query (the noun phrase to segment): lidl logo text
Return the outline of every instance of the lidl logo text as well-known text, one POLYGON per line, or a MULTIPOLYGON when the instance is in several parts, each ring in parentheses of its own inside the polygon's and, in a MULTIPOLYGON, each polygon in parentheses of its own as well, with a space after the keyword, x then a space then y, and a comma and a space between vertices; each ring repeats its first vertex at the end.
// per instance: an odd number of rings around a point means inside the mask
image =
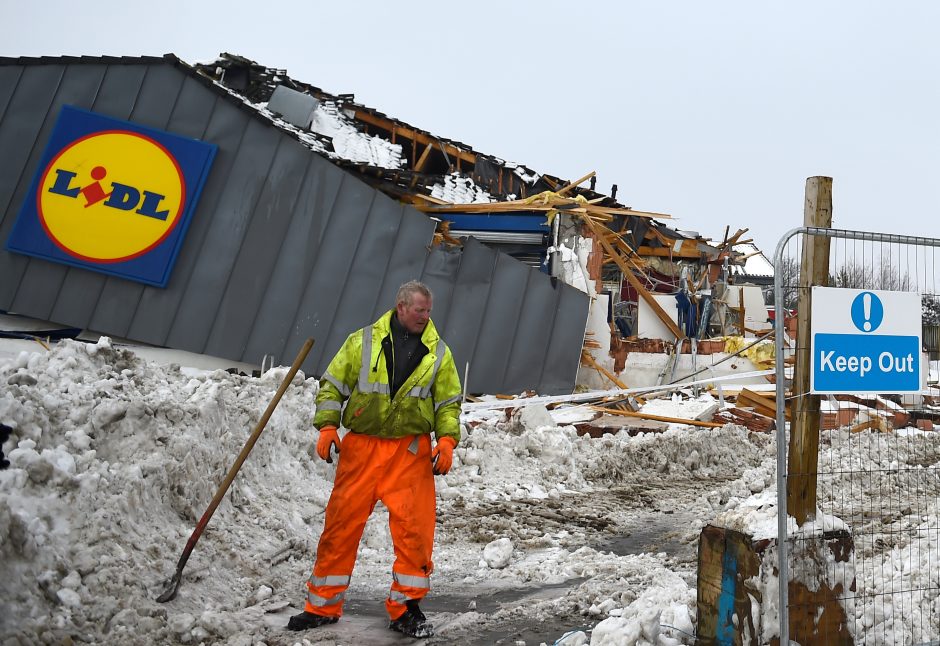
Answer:
MULTIPOLYGON (((56 168, 56 180, 48 192, 76 199, 81 194, 85 200, 84 207, 87 208, 102 201, 104 206, 127 211, 135 209, 141 201, 141 193, 137 188, 112 181, 110 192, 106 193, 100 182, 107 176, 107 170, 101 166, 97 166, 90 171, 93 182, 85 186, 71 186, 78 173, 56 168)), ((136 213, 161 220, 166 220, 170 210, 158 210, 160 203, 165 199, 164 195, 144 190, 141 208, 137 209, 136 213)))

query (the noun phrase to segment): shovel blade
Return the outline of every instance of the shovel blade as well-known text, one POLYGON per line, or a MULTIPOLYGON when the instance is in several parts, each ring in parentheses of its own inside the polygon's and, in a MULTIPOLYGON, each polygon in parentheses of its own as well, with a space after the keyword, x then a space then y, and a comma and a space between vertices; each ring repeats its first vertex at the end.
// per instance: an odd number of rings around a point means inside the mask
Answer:
POLYGON ((160 603, 164 603, 172 600, 176 597, 181 581, 182 568, 178 568, 174 575, 168 583, 168 586, 164 592, 155 600, 160 603))

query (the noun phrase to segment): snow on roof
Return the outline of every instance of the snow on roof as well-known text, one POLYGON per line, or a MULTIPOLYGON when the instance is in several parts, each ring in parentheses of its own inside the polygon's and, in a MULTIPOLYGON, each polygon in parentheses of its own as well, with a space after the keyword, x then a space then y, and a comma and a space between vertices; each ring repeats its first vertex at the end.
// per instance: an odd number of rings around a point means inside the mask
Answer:
POLYGON ((313 114, 311 130, 329 138, 332 142, 334 151, 331 155, 354 162, 358 162, 389 169, 398 169, 404 165, 401 157, 402 147, 375 135, 369 135, 358 130, 340 108, 336 101, 326 100, 319 103, 313 114))
POLYGON ((449 202, 458 204, 481 203, 488 203, 494 201, 489 194, 474 183, 472 179, 460 175, 456 173, 451 173, 443 177, 443 182, 435 183, 432 188, 431 196, 449 202))
POLYGON ((732 273, 739 276, 770 277, 774 277, 774 268, 771 262, 757 246, 751 243, 743 243, 734 245, 734 250, 749 257, 745 259, 743 267, 735 266, 732 269, 732 273))

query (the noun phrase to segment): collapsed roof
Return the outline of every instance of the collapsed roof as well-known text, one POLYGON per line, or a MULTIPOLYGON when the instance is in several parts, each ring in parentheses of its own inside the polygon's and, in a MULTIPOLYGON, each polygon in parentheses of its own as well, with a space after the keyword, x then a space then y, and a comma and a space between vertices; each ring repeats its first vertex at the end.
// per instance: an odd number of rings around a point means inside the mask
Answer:
MULTIPOLYGON (((480 205, 513 202, 515 208, 498 211, 504 215, 532 212, 518 201, 567 187, 569 198, 580 198, 597 207, 624 211, 607 223, 638 255, 676 260, 717 260, 722 250, 694 232, 679 231, 656 221, 670 217, 666 214, 636 211, 617 201, 617 185, 612 187, 610 196, 596 191, 593 173, 573 182, 477 151, 464 143, 438 136, 357 102, 353 94, 332 94, 316 86, 291 78, 284 69, 266 67, 242 56, 222 52, 215 61, 194 64, 195 69, 232 91, 261 112, 304 135, 310 147, 345 169, 359 173, 363 180, 395 199, 408 203, 451 224, 448 231, 461 238, 469 234, 534 266, 545 261, 544 255, 532 247, 548 247, 547 230, 543 219, 490 222, 464 216, 497 213, 480 205), (499 227, 503 235, 487 234, 499 227), (447 210, 438 207, 445 204, 456 206, 447 210), (590 179, 589 187, 579 186, 590 179)), ((741 255, 727 248, 733 262, 741 255)))

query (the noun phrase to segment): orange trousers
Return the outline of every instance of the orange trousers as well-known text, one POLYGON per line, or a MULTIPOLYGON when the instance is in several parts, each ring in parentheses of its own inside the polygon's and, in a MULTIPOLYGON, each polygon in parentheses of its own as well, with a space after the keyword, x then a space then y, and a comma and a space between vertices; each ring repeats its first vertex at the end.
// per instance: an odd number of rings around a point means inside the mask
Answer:
POLYGON ((349 584, 364 527, 377 501, 382 500, 389 512, 389 524, 395 552, 390 593, 385 603, 389 617, 394 621, 406 611, 405 601, 422 599, 429 591, 436 512, 435 484, 430 456, 431 442, 430 435, 388 439, 348 432, 343 440, 333 489, 326 509, 325 526, 319 541, 314 569, 307 585, 306 612, 335 617, 341 616, 345 592, 349 584))

